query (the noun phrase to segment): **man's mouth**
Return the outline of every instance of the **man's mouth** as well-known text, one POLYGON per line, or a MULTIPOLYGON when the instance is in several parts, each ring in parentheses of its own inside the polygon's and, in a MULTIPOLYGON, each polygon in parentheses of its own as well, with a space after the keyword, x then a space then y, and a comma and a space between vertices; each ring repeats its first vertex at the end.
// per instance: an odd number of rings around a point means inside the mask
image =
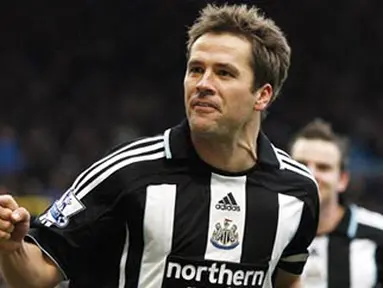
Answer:
POLYGON ((200 107, 203 108, 211 108, 219 111, 220 110, 218 106, 213 103, 209 102, 196 100, 197 101, 193 101, 191 107, 192 105, 192 108, 200 107))

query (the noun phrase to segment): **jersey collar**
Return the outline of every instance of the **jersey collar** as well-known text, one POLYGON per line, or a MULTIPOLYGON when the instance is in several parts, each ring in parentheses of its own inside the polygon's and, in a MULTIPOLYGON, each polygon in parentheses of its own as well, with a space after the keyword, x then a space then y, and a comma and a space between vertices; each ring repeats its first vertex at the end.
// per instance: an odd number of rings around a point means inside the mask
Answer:
MULTIPOLYGON (((164 135, 165 147, 165 153, 167 159, 174 159, 178 160, 190 158, 193 155, 195 155, 195 151, 191 141, 190 134, 190 129, 187 120, 185 119, 178 125, 165 131, 164 135)), ((257 149, 256 153, 258 158, 257 166, 279 167, 279 162, 271 143, 265 134, 261 130, 257 139, 257 149)))
POLYGON ((351 206, 347 206, 344 214, 341 220, 333 232, 330 233, 334 234, 341 235, 343 236, 347 236, 349 238, 354 238, 356 233, 357 227, 357 222, 355 216, 355 206, 353 205, 349 205, 351 206))

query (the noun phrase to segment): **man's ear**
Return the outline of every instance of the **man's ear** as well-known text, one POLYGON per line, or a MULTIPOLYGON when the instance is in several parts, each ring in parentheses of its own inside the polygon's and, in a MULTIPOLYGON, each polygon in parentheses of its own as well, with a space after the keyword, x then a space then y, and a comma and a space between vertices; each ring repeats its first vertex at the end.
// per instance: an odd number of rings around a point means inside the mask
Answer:
POLYGON ((255 91, 254 90, 254 95, 256 98, 256 100, 254 104, 254 109, 257 111, 262 111, 266 109, 270 103, 272 99, 273 93, 273 89, 271 85, 267 83, 255 91))
POLYGON ((347 189, 350 179, 350 177, 349 172, 343 171, 340 176, 340 181, 338 183, 338 193, 343 193, 347 189))

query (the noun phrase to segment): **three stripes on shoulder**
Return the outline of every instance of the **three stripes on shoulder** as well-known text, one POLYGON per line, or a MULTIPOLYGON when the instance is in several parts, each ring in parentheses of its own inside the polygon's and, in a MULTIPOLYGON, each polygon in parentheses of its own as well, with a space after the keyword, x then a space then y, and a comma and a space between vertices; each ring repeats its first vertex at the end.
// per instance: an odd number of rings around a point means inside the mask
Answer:
POLYGON ((145 138, 129 144, 119 149, 96 162, 78 176, 70 188, 75 192, 77 198, 80 199, 87 195, 89 192, 115 172, 131 164, 144 161, 156 160, 165 157, 164 141, 163 136, 157 136, 155 137, 145 138))
MULTIPOLYGON (((156 160, 165 157, 164 135, 141 139, 129 144, 117 150, 96 162, 78 176, 72 185, 71 188, 78 199, 80 199, 87 195, 89 192, 115 172, 131 164, 144 161, 156 160)), ((316 182, 310 171, 307 167, 291 158, 287 153, 280 149, 273 146, 274 151, 280 164, 280 169, 286 169, 307 177, 316 182)))
POLYGON ((307 177, 314 181, 316 184, 316 181, 311 172, 306 166, 298 162, 291 158, 289 154, 282 150, 273 146, 272 146, 280 165, 280 169, 282 170, 286 169, 307 177))
POLYGON ((150 161, 160 159, 165 157, 165 153, 163 136, 145 138, 126 145, 108 155, 96 162, 78 176, 75 180, 70 188, 62 195, 60 199, 54 202, 48 211, 39 217, 40 222, 44 225, 48 227, 55 225, 59 227, 64 227, 69 223, 69 219, 76 214, 87 208, 81 201, 86 195, 91 193, 94 189, 114 173, 123 168, 131 164, 146 161, 150 161))

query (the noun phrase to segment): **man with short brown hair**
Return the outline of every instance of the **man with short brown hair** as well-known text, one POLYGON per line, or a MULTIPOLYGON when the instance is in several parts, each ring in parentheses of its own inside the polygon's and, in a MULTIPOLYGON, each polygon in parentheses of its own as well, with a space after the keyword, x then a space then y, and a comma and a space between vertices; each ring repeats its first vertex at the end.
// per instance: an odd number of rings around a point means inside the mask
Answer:
POLYGON ((29 230, 29 213, 18 205, 10 195, 0 196, 0 235, 1 267, 9 283, 14 287, 51 287, 64 279, 70 279, 70 287, 128 288, 235 287, 292 288, 300 287, 300 276, 308 255, 307 248, 314 237, 318 221, 318 193, 316 183, 308 169, 293 160, 284 152, 274 147, 261 130, 261 115, 278 94, 286 78, 290 59, 290 49, 282 32, 272 21, 261 15, 258 9, 244 5, 220 6, 208 5, 191 28, 189 34, 187 64, 184 80, 184 97, 187 120, 155 137, 150 137, 123 144, 103 159, 99 160, 77 177, 67 192, 39 217, 34 228, 29 230))
POLYGON ((310 247, 311 255, 305 268, 303 276, 304 282, 304 287, 324 287, 328 288, 347 287, 370 288, 383 283, 383 216, 379 214, 349 203, 341 195, 346 189, 349 181, 348 162, 348 141, 334 132, 330 124, 320 119, 315 119, 299 131, 291 143, 291 154, 294 159, 303 164, 307 165, 312 172, 318 182, 320 195, 320 217, 316 238, 310 247))

